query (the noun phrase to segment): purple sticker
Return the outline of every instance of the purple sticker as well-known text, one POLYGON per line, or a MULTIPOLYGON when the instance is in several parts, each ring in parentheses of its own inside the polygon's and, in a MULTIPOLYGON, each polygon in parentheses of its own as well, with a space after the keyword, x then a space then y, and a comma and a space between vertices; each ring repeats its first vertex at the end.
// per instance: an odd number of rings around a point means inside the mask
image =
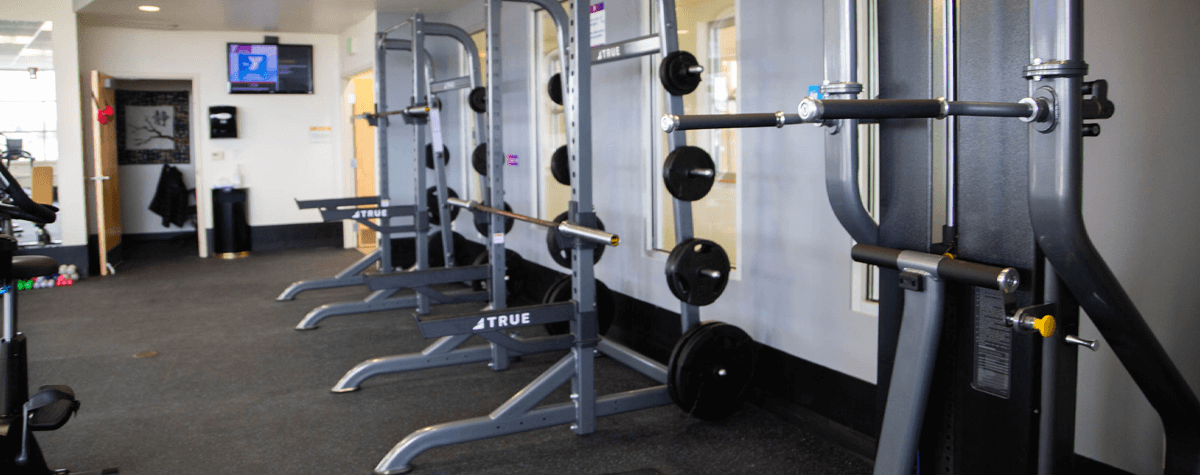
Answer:
POLYGON ((600 3, 594 4, 590 6, 590 13, 595 13, 600 11, 604 9, 604 4, 605 3, 601 2, 600 3))
POLYGON ((518 155, 514 154, 510 154, 506 155, 506 161, 507 165, 513 166, 517 166, 519 162, 518 159, 518 155))

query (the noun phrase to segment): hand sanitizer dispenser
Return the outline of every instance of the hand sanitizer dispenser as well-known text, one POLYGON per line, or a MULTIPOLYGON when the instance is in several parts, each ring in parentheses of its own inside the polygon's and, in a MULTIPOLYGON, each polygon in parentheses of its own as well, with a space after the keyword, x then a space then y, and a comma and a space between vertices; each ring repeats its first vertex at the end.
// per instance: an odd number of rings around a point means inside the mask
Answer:
POLYGON ((209 106, 210 133, 210 138, 238 138, 237 134, 236 107, 232 106, 209 106))

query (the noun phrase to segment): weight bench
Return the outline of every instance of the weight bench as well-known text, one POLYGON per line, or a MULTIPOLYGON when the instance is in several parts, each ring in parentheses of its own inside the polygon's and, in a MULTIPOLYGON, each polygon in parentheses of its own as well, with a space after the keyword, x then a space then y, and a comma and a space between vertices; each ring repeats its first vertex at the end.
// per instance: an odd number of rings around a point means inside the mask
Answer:
MULTIPOLYGON (((412 216, 413 206, 396 206, 390 207, 382 204, 383 200, 377 196, 367 197, 295 201, 299 209, 319 209, 324 222, 334 222, 350 219, 378 232, 388 228, 393 232, 411 231, 411 226, 396 227, 377 225, 369 220, 394 216, 412 216), (363 208, 363 206, 375 206, 371 208, 363 208)), ((378 261, 385 270, 390 269, 390 262, 383 261, 390 261, 390 243, 388 239, 384 239, 379 248, 365 256, 331 278, 325 279, 298 281, 290 285, 275 300, 280 301, 292 300, 300 291, 361 285, 365 283, 363 273, 378 261)))

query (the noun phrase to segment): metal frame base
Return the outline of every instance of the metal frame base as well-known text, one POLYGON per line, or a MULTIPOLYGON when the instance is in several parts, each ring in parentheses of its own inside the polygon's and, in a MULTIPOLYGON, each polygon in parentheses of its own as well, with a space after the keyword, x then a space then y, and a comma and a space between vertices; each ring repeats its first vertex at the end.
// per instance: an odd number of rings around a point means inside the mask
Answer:
MULTIPOLYGON (((568 349, 573 345, 573 340, 555 337, 545 338, 523 339, 503 336, 498 337, 513 340, 515 348, 503 348, 507 351, 496 352, 497 342, 465 348, 458 348, 473 336, 473 334, 443 336, 419 353, 414 353, 376 358, 361 362, 345 374, 331 390, 335 393, 344 393, 358 390, 361 384, 368 379, 381 375, 490 361, 489 367, 496 371, 507 369, 507 363, 512 359, 520 356, 568 349)), ((497 338, 496 335, 480 335, 480 336, 497 338)))
MULTIPOLYGON (((321 305, 308 313, 296 326, 296 330, 309 330, 317 328, 318 323, 324 319, 332 316, 365 313, 418 307, 418 295, 392 298, 401 289, 388 289, 374 291, 362 301, 341 302, 321 305)), ((439 298, 439 303, 461 303, 486 300, 487 293, 468 289, 448 291, 443 294, 444 298, 439 298)))
MULTIPOLYGON (((576 347, 566 356, 498 408, 486 416, 429 426, 411 433, 391 449, 375 469, 375 473, 385 475, 405 473, 412 470, 411 462, 418 455, 429 449, 534 430, 577 422, 577 412, 580 399, 573 397, 573 401, 537 407, 542 400, 559 387, 580 376, 578 370, 580 359, 590 359, 593 349, 576 347)), ((597 397, 593 408, 595 418, 673 404, 664 384, 651 387, 597 397)), ((621 345, 602 339, 598 350, 623 363, 633 361, 640 362, 632 367, 656 380, 666 380, 666 367, 644 357, 621 345)), ((582 431, 575 424, 571 428, 582 435, 591 431, 582 431)))
POLYGON ((332 278, 300 281, 295 282, 285 289, 275 300, 284 301, 293 300, 298 293, 309 290, 353 286, 366 284, 366 278, 362 273, 381 258, 381 249, 377 249, 364 256, 332 278))

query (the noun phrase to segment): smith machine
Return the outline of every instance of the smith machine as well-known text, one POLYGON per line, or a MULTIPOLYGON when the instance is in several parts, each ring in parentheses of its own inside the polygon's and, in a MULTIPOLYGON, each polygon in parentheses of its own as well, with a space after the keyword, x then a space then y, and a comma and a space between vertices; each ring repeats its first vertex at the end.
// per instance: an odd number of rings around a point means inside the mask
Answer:
POLYGON ((1103 80, 1084 82, 1088 67, 1082 57, 1082 0, 1004 0, 988 5, 941 0, 942 25, 910 13, 931 11, 929 0, 906 0, 878 3, 880 98, 856 99, 863 87, 857 80, 857 13, 855 0, 825 0, 826 81, 819 87, 823 97, 805 98, 796 113, 663 117, 664 131, 818 123, 826 132, 826 182, 830 202, 839 220, 853 239, 852 259, 880 267, 879 400, 883 416, 874 473, 908 475, 916 464, 920 473, 1033 474, 1075 473, 1074 430, 1077 348, 1095 349, 1097 343, 1077 337, 1079 310, 1082 306, 1161 418, 1166 432, 1165 474, 1200 474, 1200 403, 1089 239, 1081 216, 1082 138, 1099 134, 1099 125, 1083 121, 1109 118, 1115 112, 1103 80), (876 224, 861 202, 858 181, 858 125, 879 124, 882 224, 876 224), (931 27, 944 33, 943 99, 895 99, 923 95, 933 88, 932 62, 913 61, 932 49, 931 27), (933 175, 932 119, 950 121, 945 184, 933 175), (932 236, 933 187, 947 186, 947 216, 940 243, 932 236), (1028 38, 1003 43, 962 41, 969 35, 1011 38, 1028 26, 1028 38), (958 94, 1000 99, 1025 96, 1016 102, 968 102, 955 100, 958 94), (974 120, 970 117, 1018 118, 1020 122, 974 120), (970 154, 956 154, 958 146, 970 143, 970 154), (1008 79, 1019 73, 1025 83, 1008 79))

